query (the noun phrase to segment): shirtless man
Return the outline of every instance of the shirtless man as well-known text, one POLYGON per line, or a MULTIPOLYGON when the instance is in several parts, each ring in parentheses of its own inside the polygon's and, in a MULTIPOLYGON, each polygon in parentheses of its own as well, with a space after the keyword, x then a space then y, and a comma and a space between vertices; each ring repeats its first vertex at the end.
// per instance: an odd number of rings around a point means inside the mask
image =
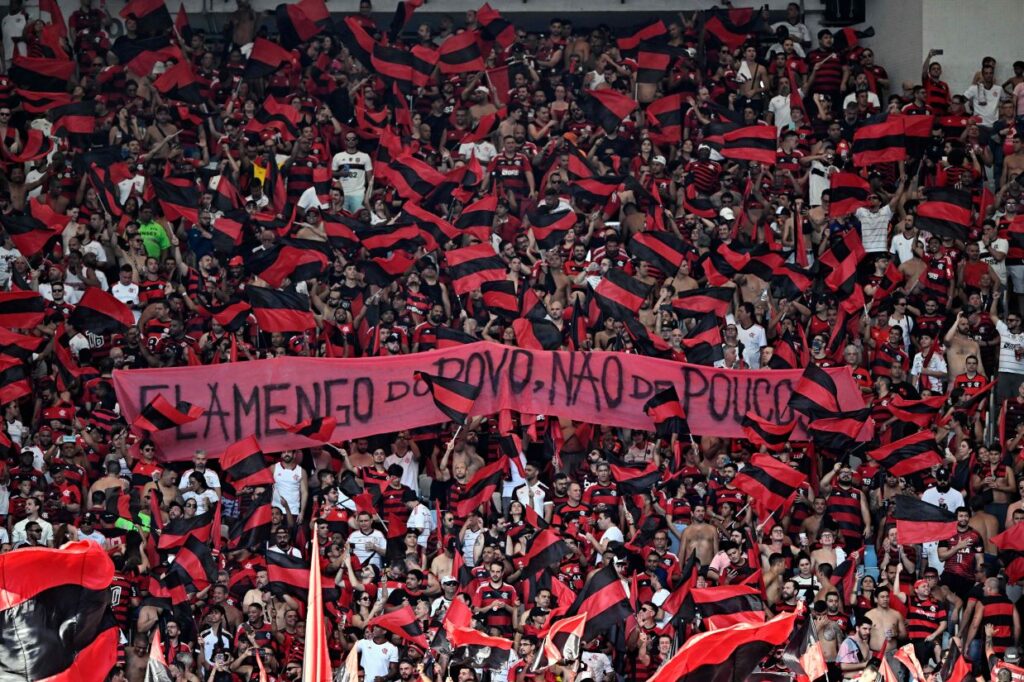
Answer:
POLYGON ((833 661, 838 653, 840 643, 843 639, 843 631, 840 625, 828 617, 827 608, 825 602, 819 600, 814 603, 812 614, 816 638, 820 643, 825 661, 833 661))
POLYGON ((680 293, 698 288, 698 283, 691 275, 691 267, 689 261, 683 259, 680 266, 672 280, 671 283, 676 293, 680 293))
POLYGON ((944 340, 946 347, 946 360, 948 368, 948 380, 952 381, 959 375, 966 371, 966 361, 969 356, 979 357, 981 351, 978 342, 970 337, 970 323, 960 310, 955 321, 946 335, 944 340))
MULTIPOLYGON (((827 563, 834 567, 839 565, 841 562, 837 553, 837 549, 835 545, 835 534, 833 530, 826 528, 821 531, 818 537, 821 547, 813 551, 810 556, 812 564, 812 568, 816 568, 820 564, 827 563)), ((841 555, 845 558, 845 554, 841 555)))
POLYGON ((129 682, 143 682, 146 676, 149 657, 149 651, 150 647, 144 636, 136 635, 132 646, 125 649, 126 658, 125 671, 126 676, 129 682))
POLYGON ((823 497, 815 497, 811 504, 813 513, 804 520, 801 525, 801 532, 805 533, 809 539, 817 539, 820 527, 823 520, 827 505, 827 500, 823 497))
POLYGON ((902 640, 906 639, 906 625, 901 613, 890 607, 891 589, 884 585, 877 588, 875 595, 876 607, 867 612, 866 617, 871 620, 873 624, 870 637, 870 647, 872 652, 879 652, 885 647, 886 652, 895 650, 897 643, 897 639, 902 640))
POLYGON ((696 504, 692 510, 691 523, 682 534, 682 547, 680 557, 689 557, 692 551, 696 551, 701 566, 707 566, 718 551, 718 534, 715 527, 706 522, 707 507, 702 504, 696 504))
POLYGON ((107 462, 105 466, 106 474, 92 484, 89 490, 88 499, 91 500, 96 492, 105 492, 111 489, 119 489, 127 492, 129 485, 128 481, 120 476, 120 465, 115 459, 107 462))
POLYGON ((919 285, 921 275, 927 269, 927 265, 923 259, 924 249, 924 244, 919 240, 914 242, 912 247, 913 257, 909 260, 900 264, 899 270, 904 276, 904 283, 912 283, 912 285, 904 284, 907 294, 911 294, 919 285))
MULTIPOLYGON (((1012 467, 1001 465, 1001 454, 999 450, 990 450, 980 447, 977 456, 977 468, 972 474, 971 480, 972 490, 979 494, 992 490, 992 504, 1001 505, 1005 508, 1013 501, 1017 487, 1014 471, 1012 467)), ((972 515, 971 526, 975 528, 983 538, 990 537, 983 529, 975 526, 972 515)), ((986 513, 986 517, 995 519, 986 513)), ((986 543, 986 552, 989 551, 986 543)))
POLYGON ((1013 138, 1012 143, 1012 153, 1004 157, 1000 187, 1005 187, 1007 183, 1020 173, 1024 172, 1024 139, 1018 136, 1013 138))

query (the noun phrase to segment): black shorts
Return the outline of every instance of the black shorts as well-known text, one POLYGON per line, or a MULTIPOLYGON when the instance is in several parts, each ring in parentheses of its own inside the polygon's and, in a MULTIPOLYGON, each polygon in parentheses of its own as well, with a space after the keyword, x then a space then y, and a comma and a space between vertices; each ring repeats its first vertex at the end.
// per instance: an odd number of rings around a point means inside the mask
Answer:
POLYGON ((965 578, 947 571, 941 575, 940 584, 947 587, 962 600, 966 599, 970 591, 974 586, 975 580, 965 578))

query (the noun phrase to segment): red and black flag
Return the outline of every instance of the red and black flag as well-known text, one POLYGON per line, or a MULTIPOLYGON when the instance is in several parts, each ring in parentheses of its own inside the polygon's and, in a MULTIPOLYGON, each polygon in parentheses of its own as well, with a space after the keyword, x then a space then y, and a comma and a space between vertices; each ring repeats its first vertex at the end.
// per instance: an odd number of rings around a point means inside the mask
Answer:
POLYGON ((954 513, 909 495, 897 495, 892 499, 896 502, 891 516, 896 522, 898 541, 905 545, 944 540, 954 537, 957 532, 957 521, 954 513))
MULTIPOLYGON (((218 570, 217 562, 212 553, 209 545, 193 535, 190 535, 176 552, 174 561, 171 565, 172 570, 176 568, 184 572, 184 576, 200 591, 217 581, 218 570)), ((220 532, 218 528, 213 532, 220 532)))
POLYGON ((459 380, 420 372, 415 375, 428 386, 435 404, 450 420, 460 425, 464 425, 481 390, 481 386, 475 386, 459 380))
POLYGON ((797 617, 796 612, 781 614, 765 623, 743 623, 730 627, 698 634, 688 639, 674 656, 669 659, 647 682, 707 682, 711 680, 751 680, 751 675, 776 648, 786 643, 792 633, 797 617))
POLYGON ((276 420, 280 426, 290 433, 306 437, 319 442, 326 443, 331 441, 333 434, 337 427, 337 419, 333 417, 318 417, 307 419, 295 424, 288 423, 280 420, 276 420))
MULTIPOLYGON (((344 215, 322 214, 321 218, 323 222, 327 240, 332 248, 351 253, 359 249, 361 243, 356 230, 364 230, 369 226, 356 219, 344 215)), ((411 205, 407 204, 404 208, 409 209, 411 205)))
POLYGON ((167 99, 198 105, 205 101, 201 92, 199 82, 192 69, 191 64, 187 61, 182 61, 169 68, 155 80, 152 86, 167 99))
POLYGON ((524 318, 519 318, 512 321, 511 325, 516 339, 517 345, 524 348, 538 350, 560 350, 563 343, 563 335, 553 323, 547 320, 543 320, 524 318))
POLYGON ((589 90, 584 101, 584 107, 588 119, 597 123, 608 133, 615 132, 626 118, 637 108, 638 104, 634 99, 613 89, 604 89, 602 90, 589 90))
POLYGON ((610 198, 622 185, 623 177, 616 175, 595 177, 588 176, 578 178, 570 181, 569 188, 574 201, 579 205, 590 207, 604 207, 608 202, 610 198))
POLYGON ((22 361, 9 357, 0 357, 0 404, 6 404, 19 399, 32 393, 32 388, 26 366, 22 361))
POLYGON ((834 34, 834 47, 839 53, 843 53, 858 46, 859 40, 875 36, 875 31, 873 27, 869 27, 864 30, 857 30, 851 27, 847 27, 837 30, 834 34))
POLYGON ((762 446, 773 452, 781 451, 789 441, 796 426, 796 420, 781 424, 770 421, 759 416, 752 412, 748 412, 743 418, 742 427, 745 435, 754 445, 762 446))
POLYGON ((135 324, 134 315, 129 307, 117 299, 111 294, 95 287, 88 287, 69 317, 67 321, 80 331, 87 331, 97 335, 103 335, 123 332, 127 328, 135 324))
POLYGON ((184 545, 190 536, 194 536, 204 543, 210 542, 213 532, 215 510, 210 510, 202 514, 198 514, 190 518, 181 517, 170 520, 163 528, 157 545, 160 550, 176 550, 184 545))
POLYGON ((783 654, 783 662, 798 680, 815 681, 827 675, 827 665, 821 645, 816 636, 813 619, 806 615, 799 619, 797 625, 785 647, 783 654))
POLYGON ((674 386, 661 391, 648 400, 644 406, 644 413, 651 418, 655 425, 657 438, 670 438, 674 435, 688 435, 690 431, 684 409, 679 400, 678 394, 674 386))
POLYGON ((632 495, 649 493, 661 479, 663 473, 653 462, 646 465, 633 465, 610 462, 609 467, 621 495, 632 495))
POLYGON ((636 279, 617 269, 612 269, 605 274, 593 292, 596 303, 604 314, 620 320, 637 315, 642 304, 650 295, 651 286, 636 279))
POLYGON ((972 224, 972 212, 973 206, 970 192, 962 190, 941 188, 934 188, 927 191, 925 200, 916 206, 914 224, 921 229, 941 238, 949 238, 965 242, 972 224))
POLYGON ((691 184, 686 187, 681 198, 682 205, 686 213, 713 220, 718 216, 718 210, 710 198, 704 195, 700 194, 695 185, 691 184))
POLYGON ((868 196, 871 192, 870 184, 858 174, 846 171, 834 173, 830 178, 830 189, 829 193, 830 203, 830 217, 841 217, 851 214, 859 208, 868 206, 868 196))
POLYGON ((418 646, 425 651, 429 648, 429 644, 415 613, 407 603, 401 607, 378 616, 371 620, 367 627, 377 626, 418 646))
POLYGON ((266 463, 259 444, 254 435, 229 445, 220 459, 221 469, 237 491, 248 487, 255 487, 274 484, 273 473, 266 463))
POLYGON ((315 321, 310 309, 308 297, 295 291, 283 291, 250 285, 245 288, 245 294, 252 307, 252 311, 261 330, 268 332, 303 332, 316 326, 315 321))
POLYGON ((15 54, 8 75, 18 89, 40 93, 63 93, 67 91, 70 80, 75 70, 75 62, 69 60, 38 57, 25 57, 15 54))
POLYGON ((375 171, 392 184, 399 195, 408 200, 421 201, 432 192, 437 185, 444 182, 445 176, 431 166, 420 160, 409 155, 405 154, 380 167, 375 166, 375 171))
POLYGON ((710 43, 729 47, 730 51, 735 51, 746 42, 751 34, 757 32, 759 28, 759 13, 752 8, 734 8, 722 9, 716 8, 702 12, 704 23, 703 29, 710 43))
POLYGON ((261 132, 267 129, 275 131, 281 135, 283 140, 290 141, 298 138, 300 121, 302 116, 301 112, 289 103, 278 102, 273 96, 267 96, 253 118, 245 128, 245 132, 261 132))
POLYGON ((53 121, 53 133, 57 136, 66 138, 70 147, 74 149, 88 149, 90 145, 90 137, 96 130, 95 101, 86 101, 74 102, 51 109, 48 114, 53 121))
POLYGON ((516 33, 515 26, 510 22, 502 17, 500 13, 486 3, 477 10, 477 21, 480 27, 481 34, 488 40, 496 42, 502 49, 506 49, 516 41, 516 33))
POLYGON ((14 153, 7 150, 5 153, 7 158, 14 163, 26 163, 46 157, 53 151, 54 144, 51 138, 38 129, 32 128, 28 132, 23 143, 23 146, 20 152, 14 153))
POLYGON ((409 20, 412 16, 415 10, 423 5, 424 0, 399 0, 390 25, 388 37, 392 43, 396 40, 409 20))
POLYGON ((29 259, 35 258, 40 252, 44 251, 47 244, 61 234, 69 221, 69 217, 55 212, 47 205, 33 199, 29 201, 28 213, 0 214, 0 223, 21 254, 29 259))
POLYGON ((247 303, 239 301, 228 304, 219 309, 215 308, 210 309, 213 319, 227 331, 233 333, 244 327, 247 322, 252 311, 251 306, 247 303))
POLYGON ((534 537, 524 558, 524 563, 521 575, 528 577, 534 577, 541 571, 550 566, 558 566, 563 558, 569 555, 572 551, 564 540, 555 532, 544 528, 534 537))
POLYGON ((820 447, 836 451, 842 451, 852 447, 866 435, 869 439, 873 429, 873 422, 870 418, 871 408, 866 407, 858 410, 822 414, 812 417, 808 423, 807 430, 815 444, 820 447))
POLYGON ((971 664, 964 656, 955 639, 949 642, 948 648, 944 651, 941 664, 936 676, 937 679, 946 680, 950 682, 962 682, 970 679, 972 670, 971 664))
POLYGON ((672 310, 679 318, 700 317, 707 314, 711 314, 724 319, 728 313, 736 290, 728 287, 700 287, 689 291, 681 292, 671 301, 672 310))
POLYGON ((634 257, 640 260, 646 261, 667 275, 672 276, 677 272, 691 250, 687 243, 672 232, 665 231, 637 232, 630 243, 629 250, 634 257))
POLYGON ((376 258, 362 262, 362 272, 366 283, 383 288, 390 286, 395 279, 410 269, 415 264, 416 258, 403 250, 397 250, 388 258, 376 258))
POLYGON ((465 519, 473 510, 489 509, 492 496, 496 491, 500 490, 509 472, 509 459, 503 455, 500 459, 479 469, 466 487, 465 497, 457 503, 455 510, 457 517, 465 519))
POLYGON ((571 209, 549 210, 542 206, 535 211, 529 213, 530 227, 537 245, 542 250, 547 250, 558 247, 567 233, 572 230, 577 221, 576 213, 571 209))
POLYGON ((150 177, 150 181, 153 193, 157 199, 164 214, 170 220, 176 220, 182 217, 191 222, 198 222, 198 208, 200 204, 201 194, 193 181, 182 178, 170 178, 150 177))
POLYGON ((94 189, 102 206, 111 216, 120 217, 124 212, 119 200, 119 191, 115 174, 111 167, 101 166, 94 163, 87 168, 87 174, 91 185, 94 189))
POLYGON ((776 161, 777 139, 777 127, 770 125, 753 125, 737 128, 724 134, 722 148, 720 152, 723 157, 732 159, 752 161, 767 165, 774 165, 776 161))
POLYGON ((39 351, 46 339, 41 336, 32 336, 13 332, 0 326, 0 355, 6 356, 17 359, 23 362, 30 362, 33 355, 39 351))
POLYGON ((485 67, 479 43, 479 33, 475 31, 464 31, 450 36, 438 47, 438 60, 437 65, 441 73, 447 75, 482 71, 485 67))
POLYGON ((843 234, 842 238, 833 240, 828 249, 820 256, 820 262, 830 268, 830 272, 824 279, 825 285, 832 291, 837 291, 849 296, 855 288, 859 263, 863 260, 865 253, 860 235, 853 228, 843 234))
POLYGON ((461 330, 439 325, 436 329, 437 349, 443 349, 457 347, 473 343, 481 340, 461 330))
POLYGON ((243 78, 248 79, 264 78, 278 72, 282 66, 291 63, 292 53, 274 42, 263 38, 257 37, 253 45, 243 73, 243 78))
POLYGON ((529 669, 533 673, 544 668, 562 661, 577 660, 580 655, 587 614, 580 614, 573 616, 559 619, 552 623, 546 634, 542 645, 529 669))
POLYGON ((992 543, 1000 550, 999 557, 1005 567, 1005 571, 1010 582, 1014 585, 1024 577, 1024 524, 1018 523, 1009 527, 1003 532, 991 538, 992 543))
POLYGON ((412 57, 411 53, 396 47, 386 46, 380 43, 374 43, 371 62, 374 69, 381 75, 397 82, 401 90, 406 91, 412 87, 413 75, 412 57))
POLYGON ((792 409, 808 417, 829 416, 840 411, 838 401, 838 391, 835 383, 826 371, 814 363, 805 368, 797 384, 794 388, 788 404, 792 409))
POLYGON ((505 280, 507 275, 507 267, 504 261, 497 255, 490 243, 482 243, 445 252, 445 259, 448 264, 452 278, 452 286, 457 295, 463 295, 481 287, 486 282, 495 282, 505 280))
POLYGON ((229 528, 228 549, 233 550, 241 549, 260 550, 265 546, 271 535, 272 523, 271 491, 267 490, 260 499, 255 500, 256 504, 250 508, 242 507, 247 512, 229 528))
POLYGON ((698 319, 682 342, 685 353, 685 358, 688 363, 711 366, 716 362, 724 358, 723 342, 718 318, 710 314, 706 314, 698 319))
POLYGON ((645 111, 648 124, 656 129, 657 133, 652 133, 652 139, 662 143, 674 143, 682 140, 684 119, 685 113, 688 108, 685 93, 677 93, 662 97, 650 103, 645 111))
POLYGON ((868 456, 893 475, 903 477, 939 465, 943 462, 934 435, 929 429, 924 429, 911 435, 868 452, 868 456))
POLYGON ((497 209, 497 197, 493 195, 488 195, 464 207, 453 223, 454 227, 460 233, 470 234, 483 242, 489 241, 492 227, 497 209))
POLYGON ((854 165, 861 167, 903 160, 907 155, 904 136, 904 124, 901 117, 883 114, 869 119, 860 127, 856 129, 853 136, 852 150, 854 165))
POLYGON ((633 613, 627 594, 614 566, 610 562, 593 574, 581 590, 569 612, 575 614, 586 613, 588 617, 583 631, 583 641, 590 641, 603 634, 616 625, 622 626, 633 613))
POLYGON ((145 431, 160 431, 183 425, 196 420, 205 413, 205 409, 183 401, 174 406, 159 393, 157 396, 144 407, 137 418, 133 421, 132 426, 145 431))
POLYGON ((172 32, 174 24, 166 4, 163 0, 130 0, 121 10, 119 14, 124 19, 133 18, 137 25, 137 34, 142 37, 157 36, 172 32))
POLYGON ((425 243, 416 220, 407 215, 408 222, 383 224, 369 228, 364 229, 360 236, 362 246, 374 257, 383 257, 394 251, 415 251, 425 243))
POLYGON ((17 681, 71 682, 106 679, 117 662, 119 631, 110 616, 110 588, 114 575, 114 565, 102 546, 91 542, 75 542, 58 549, 29 547, 0 556, 0 572, 4 577, 5 598, 1 609, 5 630, 10 636, 3 639, 3 659, 0 666, 3 679, 17 681))
POLYGON ((480 287, 483 302, 488 311, 507 321, 513 320, 519 316, 519 300, 515 285, 511 280, 503 279, 504 280, 483 282, 480 287))
POLYGON ((458 233, 455 227, 449 222, 429 211, 416 202, 411 201, 405 203, 402 209, 402 213, 398 216, 397 223, 414 223, 418 231, 427 252, 436 251, 448 242, 456 238, 458 233))
POLYGON ((722 586, 692 589, 690 593, 697 611, 710 629, 724 628, 742 623, 760 624, 765 622, 765 609, 758 590, 748 585, 722 585, 722 586))
POLYGON ((666 73, 681 53, 682 49, 669 44, 666 39, 655 39, 641 44, 636 56, 637 66, 636 79, 637 83, 656 85, 665 77, 666 73))
POLYGON ((908 400, 896 394, 887 406, 888 410, 898 421, 910 423, 926 429, 935 419, 946 400, 946 395, 939 395, 918 400, 908 400))
POLYGON ((305 560, 277 551, 266 551, 268 588, 276 595, 287 594, 303 600, 307 597, 309 585, 309 567, 305 560))
POLYGON ((631 33, 622 37, 617 38, 616 42, 620 50, 627 52, 631 52, 636 50, 641 47, 644 42, 651 41, 668 34, 667 28, 662 20, 660 19, 638 28, 633 29, 631 33))
POLYGON ((45 301, 36 291, 11 291, 9 292, 0 292, 0 326, 9 329, 32 329, 43 322, 46 306, 45 301))
POLYGON ((330 15, 323 0, 301 0, 300 2, 281 4, 276 7, 275 14, 279 37, 282 44, 286 49, 292 49, 316 36, 331 25, 330 15))
POLYGON ((799 471, 767 454, 755 453, 748 464, 735 475, 733 482, 734 486, 748 495, 759 519, 764 520, 777 510, 785 508, 791 504, 797 493, 807 482, 807 477, 799 471))

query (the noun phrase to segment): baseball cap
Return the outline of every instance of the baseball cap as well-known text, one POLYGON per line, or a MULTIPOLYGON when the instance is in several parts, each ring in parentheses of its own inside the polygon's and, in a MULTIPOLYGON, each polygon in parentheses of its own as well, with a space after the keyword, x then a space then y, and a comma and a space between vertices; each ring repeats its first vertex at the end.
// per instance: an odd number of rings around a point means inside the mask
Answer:
POLYGON ((652 157, 652 163, 658 163, 664 165, 666 164, 666 160, 664 156, 659 155, 652 157))
POLYGON ((1020 661, 1020 653, 1018 648, 1010 646, 1006 648, 1004 655, 1004 661, 1008 663, 1014 664, 1020 661))
POLYGON ((441 583, 442 585, 451 584, 458 584, 458 579, 453 576, 446 576, 442 578, 441 583))

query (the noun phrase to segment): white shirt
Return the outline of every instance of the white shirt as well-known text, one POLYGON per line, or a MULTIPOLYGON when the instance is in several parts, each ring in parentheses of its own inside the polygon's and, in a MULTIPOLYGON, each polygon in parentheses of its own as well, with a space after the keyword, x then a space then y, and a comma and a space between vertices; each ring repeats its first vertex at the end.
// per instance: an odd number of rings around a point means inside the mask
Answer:
POLYGON ((944 509, 950 512, 954 512, 958 508, 966 505, 963 496, 959 491, 951 487, 945 493, 938 491, 937 487, 933 486, 925 491, 921 497, 922 501, 944 509))
MULTIPOLYGON (((1007 274, 1005 260, 1000 261, 991 256, 988 248, 983 241, 979 241, 978 244, 981 254, 981 260, 989 264, 997 274, 1002 285, 1006 285, 1007 274)), ((993 249, 1005 255, 1008 249, 1008 240, 1003 238, 998 238, 992 241, 993 249)))
POLYGON ((830 188, 830 178, 833 173, 837 171, 836 167, 831 165, 827 166, 822 162, 818 160, 811 161, 809 176, 809 190, 808 197, 810 206, 815 207, 821 205, 821 198, 824 191, 830 188))
POLYGON ((212 490, 207 489, 202 493, 197 493, 190 490, 182 494, 184 501, 195 500, 197 507, 197 514, 202 514, 207 512, 219 499, 216 493, 212 490))
MULTIPOLYGON (((868 99, 868 104, 880 110, 880 101, 878 96, 875 92, 867 91, 868 99)), ((844 109, 850 102, 857 102, 856 93, 852 93, 847 95, 843 102, 844 109)))
POLYGON ((13 38, 22 37, 27 23, 27 17, 26 12, 22 11, 13 15, 9 14, 5 15, 0 23, 0 30, 3 36, 3 48, 6 61, 8 65, 12 64, 15 53, 22 53, 22 50, 15 50, 15 46, 13 38))
POLYGON ((15 248, 7 248, 0 244, 0 287, 5 287, 10 279, 11 265, 13 261, 21 256, 20 252, 15 248))
POLYGON ((891 207, 885 203, 877 213, 863 207, 856 210, 855 215, 861 223, 861 232, 864 249, 866 253, 886 253, 888 244, 888 227, 893 215, 891 207))
POLYGON ((284 507, 281 503, 282 498, 286 501, 290 512, 294 514, 299 514, 301 503, 301 482, 303 469, 299 466, 289 470, 280 463, 275 463, 273 470, 274 479, 273 494, 273 505, 284 511, 284 507))
POLYGON ((474 154, 479 162, 484 165, 488 164, 498 153, 494 145, 488 141, 482 141, 474 143, 463 143, 459 145, 458 154, 464 158, 468 159, 474 154))
POLYGON ((16 524, 13 528, 11 542, 16 546, 20 543, 27 542, 26 526, 33 522, 38 524, 42 530, 39 542, 44 545, 52 546, 53 542, 53 529, 52 524, 42 519, 33 520, 26 518, 16 524))
POLYGON ((769 102, 769 110, 773 115, 774 122, 779 133, 781 133, 792 124, 790 96, 780 94, 772 98, 769 102))
POLYGON ((385 468, 389 467, 393 464, 397 464, 402 467, 403 471, 401 478, 401 483, 405 486, 413 490, 419 490, 418 473, 418 465, 417 460, 411 450, 400 456, 392 454, 387 457, 384 462, 385 468))
POLYGON ((744 328, 737 322, 737 335, 738 339, 743 345, 743 361, 752 369, 758 369, 760 366, 760 354, 761 348, 767 345, 767 340, 764 328, 758 324, 754 324, 748 328, 744 328))
POLYGON ((982 126, 992 126, 998 118, 998 111, 1002 89, 995 82, 991 88, 987 88, 981 83, 971 85, 962 95, 970 101, 972 112, 980 118, 982 126))
POLYGON ((367 182, 367 174, 373 172, 373 162, 367 153, 359 151, 352 153, 343 151, 334 155, 332 162, 332 172, 339 178, 344 195, 357 195, 365 193, 367 182))
POLYGON ((921 240, 921 236, 907 237, 902 230, 893 237, 890 248, 890 253, 896 257, 899 265, 910 261, 913 257, 913 242, 921 240))
POLYGON ((530 487, 528 483, 525 483, 514 490, 513 497, 525 506, 530 505, 530 499, 529 492, 531 487, 533 492, 533 505, 534 511, 539 515, 543 517, 546 494, 545 487, 539 483, 530 487))
MULTIPOLYGON (((924 369, 941 372, 944 374, 948 371, 947 364, 941 353, 935 351, 930 358, 927 368, 924 367, 924 358, 921 353, 917 353, 914 358, 911 370, 911 376, 916 378, 921 375, 924 369)), ((943 382, 941 378, 933 376, 925 376, 931 390, 939 393, 943 393, 943 382)))
POLYGON ((368 562, 379 567, 382 567, 382 556, 370 548, 371 544, 383 548, 386 546, 386 539, 382 533, 375 529, 366 535, 359 530, 357 530, 350 534, 348 541, 352 549, 354 555, 359 559, 360 565, 364 565, 368 562))
POLYGON ((370 639, 362 639, 357 642, 356 647, 359 654, 360 666, 364 672, 366 681, 374 680, 379 677, 384 678, 389 677, 390 664, 398 664, 398 648, 388 640, 378 645, 370 639))
POLYGON ((410 513, 407 523, 407 528, 414 529, 422 530, 417 538, 417 542, 421 547, 426 547, 432 528, 432 515, 429 509, 421 503, 418 503, 410 513))
MULTIPOLYGON (((606 548, 608 547, 608 543, 613 542, 624 543, 624 536, 621 530, 617 526, 613 525, 604 531, 599 539, 599 543, 606 548)), ((602 562, 602 557, 600 553, 595 552, 595 564, 602 562)))
POLYGON ((110 293, 119 301, 134 309, 140 307, 139 294, 139 286, 133 282, 126 285, 119 282, 111 288, 110 293))
POLYGON ((811 35, 807 26, 802 22, 796 24, 792 24, 787 21, 776 22, 771 27, 773 35, 780 27, 785 28, 789 35, 798 43, 809 43, 811 40, 811 35))
MULTIPOLYGON (((221 483, 217 473, 208 468, 203 473, 207 487, 216 490, 221 490, 221 483)), ((193 467, 183 472, 179 481, 179 490, 184 491, 188 489, 188 481, 191 474, 197 472, 193 467)))
POLYGON ((1024 374, 1024 359, 1017 359, 1016 351, 1021 351, 1024 355, 1024 333, 1012 334, 1002 319, 996 322, 996 329, 1000 336, 999 361, 999 371, 1014 374, 1024 374))

